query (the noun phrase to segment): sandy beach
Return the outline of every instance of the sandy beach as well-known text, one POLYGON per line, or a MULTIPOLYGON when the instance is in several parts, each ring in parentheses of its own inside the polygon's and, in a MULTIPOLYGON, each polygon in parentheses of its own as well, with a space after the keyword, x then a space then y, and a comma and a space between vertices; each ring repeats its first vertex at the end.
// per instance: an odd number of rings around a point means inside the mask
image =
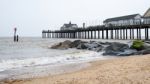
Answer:
POLYGON ((150 55, 146 55, 142 56, 143 55, 139 56, 133 56, 127 57, 117 58, 106 60, 97 61, 93 62, 89 62, 91 63, 91 66, 88 67, 79 71, 68 73, 53 76, 49 76, 40 78, 35 78, 27 80, 20 80, 6 81, 2 83, 5 84, 150 84, 150 55))

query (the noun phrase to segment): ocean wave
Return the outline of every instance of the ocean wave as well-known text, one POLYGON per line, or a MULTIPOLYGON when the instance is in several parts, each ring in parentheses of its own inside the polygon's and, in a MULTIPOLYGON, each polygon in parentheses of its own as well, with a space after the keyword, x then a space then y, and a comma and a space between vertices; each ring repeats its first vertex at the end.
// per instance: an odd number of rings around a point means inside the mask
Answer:
POLYGON ((48 57, 42 57, 32 58, 20 59, 16 59, 10 60, 12 59, 6 60, 1 60, 0 65, 0 71, 4 71, 6 70, 20 68, 25 67, 29 67, 43 65, 48 65, 46 64, 53 65, 62 64, 69 63, 84 62, 96 59, 97 58, 102 58, 101 53, 96 52, 92 51, 80 51, 82 52, 74 53, 69 53, 57 56, 51 57, 52 56, 48 57))

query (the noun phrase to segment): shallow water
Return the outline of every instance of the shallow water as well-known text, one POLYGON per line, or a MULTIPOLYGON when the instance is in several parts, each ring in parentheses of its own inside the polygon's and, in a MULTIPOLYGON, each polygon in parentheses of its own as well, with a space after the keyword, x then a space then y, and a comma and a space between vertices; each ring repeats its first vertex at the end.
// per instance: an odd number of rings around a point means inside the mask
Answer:
POLYGON ((88 65, 84 64, 82 63, 84 63, 95 60, 101 60, 110 58, 111 57, 101 56, 102 52, 97 52, 85 50, 70 49, 64 50, 49 49, 50 46, 56 43, 66 40, 67 39, 51 39, 33 38, 21 38, 19 42, 13 42, 13 39, 11 38, 0 38, 0 79, 11 78, 26 78, 43 74, 57 74, 63 72, 67 69, 65 68, 72 70, 76 69, 77 70, 86 66, 88 65))

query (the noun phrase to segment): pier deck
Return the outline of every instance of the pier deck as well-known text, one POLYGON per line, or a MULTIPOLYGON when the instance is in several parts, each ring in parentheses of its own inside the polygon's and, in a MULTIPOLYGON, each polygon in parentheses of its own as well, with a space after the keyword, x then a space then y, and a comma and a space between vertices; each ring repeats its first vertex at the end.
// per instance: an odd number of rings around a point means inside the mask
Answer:
POLYGON ((53 31, 49 30, 43 30, 42 33, 42 38, 72 38, 89 39, 120 39, 124 40, 129 39, 138 39, 149 40, 149 34, 150 24, 141 24, 137 25, 133 25, 119 26, 112 26, 106 27, 103 25, 96 26, 92 26, 85 28, 79 28, 75 30, 57 30, 53 31))

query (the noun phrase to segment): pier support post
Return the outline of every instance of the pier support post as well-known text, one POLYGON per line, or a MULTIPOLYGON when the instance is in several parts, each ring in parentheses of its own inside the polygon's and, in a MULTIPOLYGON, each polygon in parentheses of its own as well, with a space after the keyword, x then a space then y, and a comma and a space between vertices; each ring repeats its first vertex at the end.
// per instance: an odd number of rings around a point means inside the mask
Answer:
POLYGON ((130 29, 130 39, 132 39, 132 35, 131 28, 130 29))
POLYGON ((139 32, 139 38, 141 41, 141 27, 140 25, 139 32))
POLYGON ((108 29, 106 29, 106 39, 108 39, 108 29))
POLYGON ((123 38, 125 41, 125 29, 123 29, 123 38))
POLYGON ((47 37, 49 38, 49 31, 48 29, 47 37))
POLYGON ((78 31, 78 38, 80 38, 80 33, 78 31))
POLYGON ((90 36, 89 35, 90 31, 88 29, 88 39, 90 39, 90 36))
POLYGON ((113 28, 111 31, 111 39, 113 39, 113 28))
POLYGON ((91 31, 91 39, 93 39, 93 31, 91 31))
POLYGON ((119 29, 117 29, 117 39, 119 39, 119 29))
POLYGON ((81 39, 83 39, 83 34, 84 34, 81 30, 81 39))
POLYGON ((120 39, 122 39, 122 29, 120 29, 120 39))
POLYGON ((115 31, 115 39, 118 39, 116 37, 117 37, 116 33, 116 29, 113 31, 115 31))
POLYGON ((128 29, 126 27, 126 39, 128 39, 128 29))
POLYGON ((100 30, 98 30, 98 39, 100 39, 100 30))
POLYGON ((146 40, 150 39, 148 37, 148 28, 145 28, 145 40, 146 40))
POLYGON ((102 39, 104 39, 104 30, 102 28, 102 39))
POLYGON ((134 30, 132 26, 132 39, 134 39, 134 30))
POLYGON ((96 39, 96 29, 94 32, 94 39, 96 39))
POLYGON ((87 39, 87 31, 85 29, 84 33, 85 31, 85 39, 87 39))

